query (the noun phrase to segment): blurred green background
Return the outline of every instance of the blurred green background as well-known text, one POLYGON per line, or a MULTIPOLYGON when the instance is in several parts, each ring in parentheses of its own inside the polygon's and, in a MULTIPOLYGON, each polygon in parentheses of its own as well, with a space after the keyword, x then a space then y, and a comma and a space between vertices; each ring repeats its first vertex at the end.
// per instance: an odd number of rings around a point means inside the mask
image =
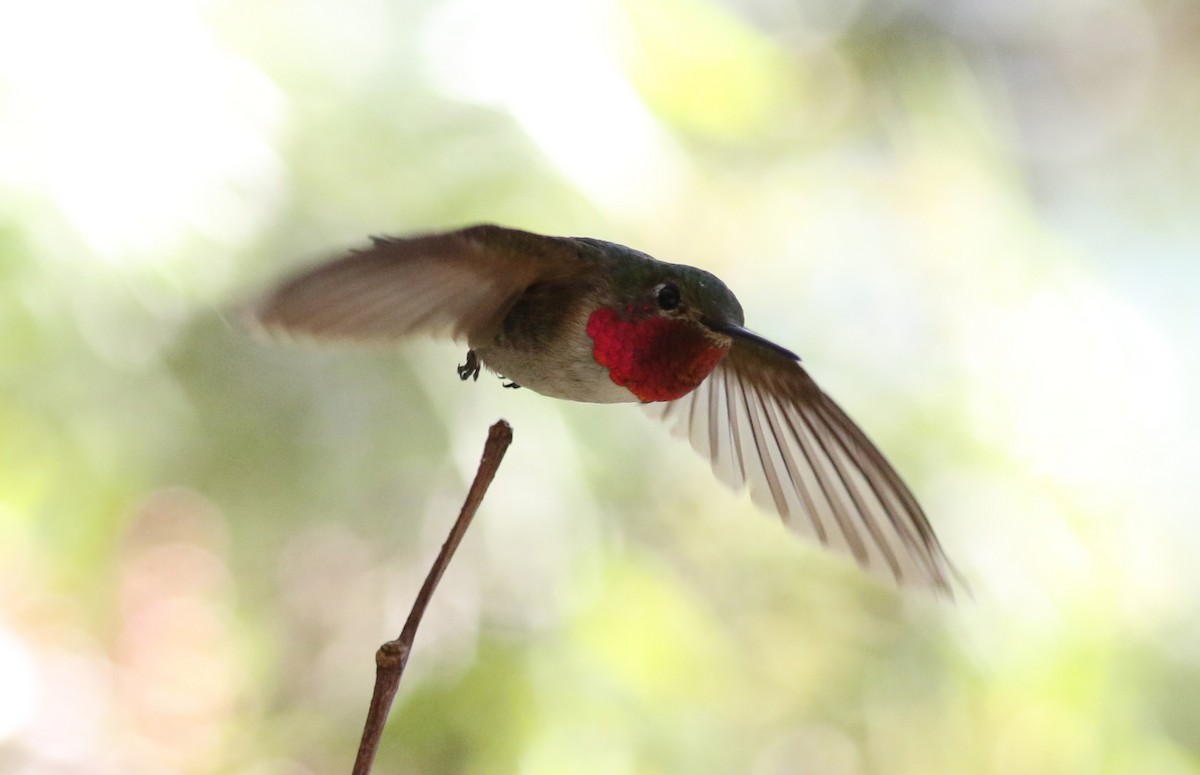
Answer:
POLYGON ((406 1, 50 0, 0 5, 0 771, 7 773, 243 773, 259 775, 348 772, 370 694, 375 647, 395 634, 465 492, 491 421, 512 421, 516 441, 424 624, 376 769, 388 773, 638 774, 1200 773, 1200 524, 1196 510, 1200 421, 1200 4, 1190 0, 845 0, 406 1), (893 591, 799 541, 712 479, 704 462, 632 407, 572 405, 455 377, 463 347, 422 341, 391 351, 283 348, 252 340, 225 313, 278 275, 384 233, 401 234, 480 222, 609 239, 717 272, 741 297, 749 326, 791 348, 887 452, 917 492, 972 592, 952 605, 893 591))

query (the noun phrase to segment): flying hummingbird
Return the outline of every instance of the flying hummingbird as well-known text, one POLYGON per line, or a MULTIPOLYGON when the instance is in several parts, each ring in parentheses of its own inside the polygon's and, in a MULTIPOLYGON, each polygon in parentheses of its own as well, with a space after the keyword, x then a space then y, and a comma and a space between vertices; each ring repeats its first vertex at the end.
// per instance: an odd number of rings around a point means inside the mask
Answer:
POLYGON ((374 238, 370 247, 348 253, 284 281, 254 306, 251 318, 269 332, 326 340, 393 342, 413 334, 448 335, 470 347, 458 377, 477 379, 482 366, 508 380, 507 387, 524 387, 546 396, 581 402, 642 404, 711 461, 716 476, 736 490, 747 484, 757 505, 776 511, 789 527, 849 556, 872 573, 905 584, 925 585, 950 595, 949 564, 920 505, 889 462, 850 418, 815 384, 794 353, 746 329, 741 304, 721 280, 709 272, 686 265, 666 263, 622 245, 591 238, 550 237, 490 224, 403 238, 374 238))

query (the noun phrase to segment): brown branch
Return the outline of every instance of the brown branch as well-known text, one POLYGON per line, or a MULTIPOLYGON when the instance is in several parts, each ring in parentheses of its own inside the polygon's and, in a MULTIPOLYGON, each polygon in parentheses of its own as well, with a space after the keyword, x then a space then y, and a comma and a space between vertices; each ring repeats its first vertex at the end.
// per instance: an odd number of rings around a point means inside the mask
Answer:
POLYGON ((401 633, 398 639, 384 643, 376 653, 376 679, 365 726, 352 773, 356 775, 369 775, 394 698, 420 623, 434 591, 471 522, 485 495, 512 440, 512 428, 505 420, 498 420, 490 429, 478 469, 461 511, 426 578, 419 592, 401 633))

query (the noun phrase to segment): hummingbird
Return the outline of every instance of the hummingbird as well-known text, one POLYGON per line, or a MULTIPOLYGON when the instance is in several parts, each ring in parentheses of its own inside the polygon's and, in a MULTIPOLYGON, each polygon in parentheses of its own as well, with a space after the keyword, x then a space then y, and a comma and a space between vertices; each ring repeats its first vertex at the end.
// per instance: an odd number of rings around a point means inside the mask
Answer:
POLYGON ((709 460, 717 477, 736 491, 747 486, 757 506, 777 513, 789 528, 849 557, 873 575, 904 585, 925 586, 951 596, 949 563, 918 501, 886 458, 839 406, 816 385, 795 353, 745 328, 743 308, 731 290, 712 273, 688 265, 667 263, 620 244, 591 238, 549 236, 488 224, 403 238, 373 237, 369 247, 354 250, 284 280, 249 309, 252 322, 269 333, 307 339, 394 343, 413 335, 447 336, 469 347, 457 376, 477 381, 482 367, 502 377, 510 388, 522 387, 552 398, 595 403, 638 403, 709 460))

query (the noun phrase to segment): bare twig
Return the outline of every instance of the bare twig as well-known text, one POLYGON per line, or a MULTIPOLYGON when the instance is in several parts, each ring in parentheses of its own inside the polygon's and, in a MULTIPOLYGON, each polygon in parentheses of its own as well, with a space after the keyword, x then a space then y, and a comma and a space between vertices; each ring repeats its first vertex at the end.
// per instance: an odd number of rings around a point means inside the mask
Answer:
POLYGON ((352 773, 356 775, 369 775, 392 704, 418 628, 433 593, 480 505, 512 440, 512 428, 505 420, 499 420, 491 427, 478 469, 461 511, 427 576, 419 592, 401 633, 398 639, 384 643, 376 653, 376 680, 365 726, 352 773))

